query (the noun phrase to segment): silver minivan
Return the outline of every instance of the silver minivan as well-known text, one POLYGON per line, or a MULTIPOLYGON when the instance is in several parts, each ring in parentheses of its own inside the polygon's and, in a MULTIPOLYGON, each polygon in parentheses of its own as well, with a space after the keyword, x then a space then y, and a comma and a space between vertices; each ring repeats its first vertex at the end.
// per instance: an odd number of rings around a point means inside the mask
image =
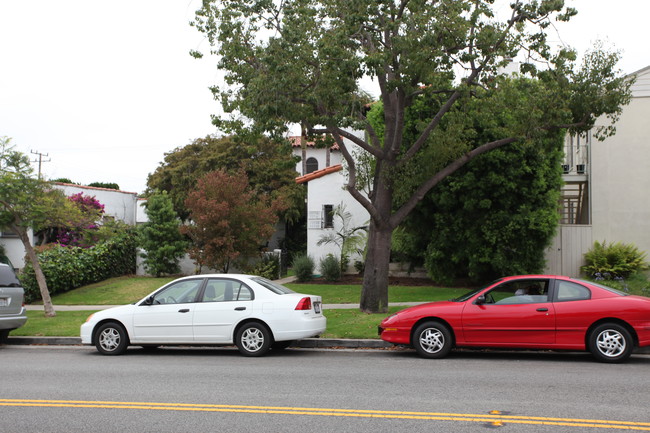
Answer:
POLYGON ((27 319, 24 303, 24 291, 11 266, 4 263, 0 263, 0 344, 5 341, 10 331, 20 327, 26 323, 27 319))

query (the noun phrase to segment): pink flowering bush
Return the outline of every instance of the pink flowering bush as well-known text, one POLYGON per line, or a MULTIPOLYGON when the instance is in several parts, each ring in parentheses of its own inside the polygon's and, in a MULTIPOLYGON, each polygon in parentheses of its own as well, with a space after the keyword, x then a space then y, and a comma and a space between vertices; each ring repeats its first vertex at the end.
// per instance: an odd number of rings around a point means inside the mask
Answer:
POLYGON ((81 192, 68 197, 71 202, 80 209, 81 213, 85 216, 84 220, 79 224, 67 229, 59 229, 56 238, 56 242, 63 246, 74 246, 88 248, 94 244, 94 234, 99 228, 98 223, 101 219, 104 213, 104 205, 99 202, 94 196, 85 195, 81 192))

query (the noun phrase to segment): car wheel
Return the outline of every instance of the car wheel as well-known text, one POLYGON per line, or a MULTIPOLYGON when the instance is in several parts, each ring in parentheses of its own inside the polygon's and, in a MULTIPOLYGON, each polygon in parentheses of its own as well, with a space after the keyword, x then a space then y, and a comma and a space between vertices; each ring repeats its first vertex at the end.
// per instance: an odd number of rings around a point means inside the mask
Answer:
POLYGON ((119 355, 125 352, 129 343, 127 334, 123 326, 115 322, 109 322, 101 325, 97 330, 95 336, 95 346, 100 353, 104 355, 119 355))
POLYGON ((259 323, 252 322, 244 325, 237 331, 236 336, 235 343, 241 354, 245 356, 262 356, 270 349, 271 343, 271 336, 266 326, 259 323))
POLYGON ((417 327, 413 335, 413 346, 419 355, 423 357, 435 359, 442 358, 448 355, 452 347, 452 336, 448 327, 438 322, 431 321, 423 323, 417 327))
POLYGON ((612 323, 606 323, 600 325, 593 329, 589 336, 588 343, 589 350, 598 361, 611 363, 622 362, 626 360, 631 356, 633 349, 633 339, 629 331, 624 327, 620 325, 612 323))
POLYGON ((272 344, 272 349, 275 351, 280 351, 285 349, 289 347, 293 342, 293 340, 288 340, 290 341, 277 341, 272 344))

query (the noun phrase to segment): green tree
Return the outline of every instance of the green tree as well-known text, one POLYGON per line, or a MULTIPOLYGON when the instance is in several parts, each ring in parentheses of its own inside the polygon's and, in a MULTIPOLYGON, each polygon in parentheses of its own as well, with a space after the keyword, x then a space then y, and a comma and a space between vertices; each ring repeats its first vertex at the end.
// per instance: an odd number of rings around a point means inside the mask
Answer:
POLYGON ((30 229, 37 231, 50 225, 63 226, 75 221, 81 217, 78 209, 74 207, 61 191, 50 188, 49 184, 35 177, 27 155, 15 150, 10 144, 10 139, 6 137, 0 137, 0 228, 8 229, 17 234, 25 249, 28 258, 33 267, 35 275, 44 305, 45 315, 51 317, 56 315, 50 296, 46 279, 41 268, 35 251, 30 241, 29 234, 30 229))
MULTIPOLYGON (((559 217, 557 210, 561 180, 560 166, 564 134, 562 130, 541 131, 535 138, 514 142, 507 149, 501 148, 479 156, 441 182, 433 191, 427 194, 395 232, 393 238, 393 250, 400 259, 419 264, 424 263, 433 279, 448 282, 456 278, 469 278, 474 282, 483 282, 503 275, 541 272, 544 266, 544 250, 554 235, 559 217)), ((463 107, 463 133, 478 143, 493 141, 509 127, 509 120, 518 110, 519 101, 512 99, 490 111, 473 101, 463 107)), ((441 102, 439 97, 423 95, 408 108, 405 117, 404 141, 406 150, 412 140, 417 139, 418 122, 435 111, 441 102)), ((422 180, 417 178, 428 173, 427 165, 431 164, 425 153, 423 157, 405 167, 404 171, 409 173, 396 187, 396 198, 406 196, 412 187, 422 180)), ((501 87, 512 87, 508 92, 511 98, 525 99, 540 83, 530 79, 499 77, 501 87)), ((376 103, 369 117, 375 129, 380 129, 383 121, 381 103, 376 103)), ((455 136, 453 129, 456 124, 445 121, 439 126, 443 137, 455 136)), ((430 140, 428 146, 435 148, 439 143, 430 140)))
POLYGON ((283 197, 290 205, 284 216, 291 220, 296 220, 300 215, 304 206, 304 195, 303 188, 295 183, 296 174, 295 169, 296 159, 291 156, 291 147, 286 143, 266 139, 244 140, 233 137, 209 137, 196 139, 191 143, 165 154, 164 160, 154 172, 149 175, 147 183, 147 195, 157 191, 167 191, 177 213, 183 221, 190 215, 185 202, 190 193, 195 190, 198 180, 206 174, 216 170, 224 170, 230 173, 235 173, 242 169, 249 180, 250 187, 256 196, 283 197))
POLYGON ((107 189, 120 190, 119 184, 115 183, 101 182, 93 182, 88 184, 88 186, 92 187, 103 188, 107 189))
MULTIPOLYGON (((577 12, 559 0, 512 0, 510 15, 503 18, 491 0, 441 0, 434 2, 407 0, 350 1, 346 0, 289 0, 278 2, 263 0, 205 0, 193 24, 207 36, 225 74, 224 86, 212 90, 228 115, 214 121, 217 126, 227 131, 251 130, 277 136, 285 132, 288 123, 297 123, 310 134, 328 134, 336 141, 349 167, 348 191, 370 214, 369 236, 360 309, 367 312, 388 311, 388 270, 392 233, 434 186, 479 155, 534 136, 542 131, 567 127, 575 131, 591 128, 601 114, 615 121, 623 104, 629 101, 629 84, 615 68, 618 56, 597 51, 586 57, 582 68, 575 67, 575 53, 566 49, 556 52, 548 46, 546 31, 554 19, 566 21, 577 12), (524 99, 508 122, 510 126, 490 142, 478 143, 465 133, 461 108, 476 99, 490 113, 494 104, 512 100, 507 94, 512 87, 499 85, 498 70, 521 52, 521 72, 543 83, 524 99), (438 95, 442 100, 433 116, 421 119, 417 137, 404 152, 405 112, 421 94, 438 95), (351 155, 351 143, 372 154, 375 160, 371 191, 367 197, 357 187, 357 166, 351 155), (369 99, 359 88, 364 77, 371 77, 384 107, 383 131, 376 131, 365 116, 369 99), (395 197, 397 184, 404 181, 404 168, 427 153, 428 173, 416 177, 421 181, 401 197, 395 197), (444 119, 449 125, 446 137, 438 132, 444 119), (350 132, 350 128, 365 130, 365 140, 350 132)), ((602 134, 612 133, 612 128, 604 128, 602 134)))
POLYGON ((148 272, 158 277, 164 274, 177 274, 180 270, 178 262, 185 253, 188 246, 186 241, 180 232, 181 222, 175 212, 170 198, 166 192, 150 195, 145 205, 148 221, 139 227, 139 246, 146 252, 140 256, 144 258, 144 264, 148 272))
POLYGON ((195 190, 189 194, 185 204, 190 212, 191 223, 182 227, 182 231, 190 237, 193 243, 189 250, 190 257, 201 267, 205 266, 227 272, 231 264, 238 259, 244 260, 257 254, 273 233, 278 219, 277 215, 283 206, 281 200, 273 200, 264 196, 258 198, 250 187, 248 178, 243 170, 231 175, 224 170, 218 170, 207 174, 198 180, 195 190))

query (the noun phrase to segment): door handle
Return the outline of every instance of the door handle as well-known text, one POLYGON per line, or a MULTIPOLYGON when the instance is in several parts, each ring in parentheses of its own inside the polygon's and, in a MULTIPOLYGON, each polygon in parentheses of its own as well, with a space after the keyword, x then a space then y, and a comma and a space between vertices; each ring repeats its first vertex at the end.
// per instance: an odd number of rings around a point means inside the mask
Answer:
POLYGON ((238 311, 242 311, 246 310, 246 307, 237 307, 233 310, 238 311))
POLYGON ((190 311, 189 309, 181 309, 177 312, 184 313, 186 313, 190 311))
POLYGON ((542 308, 537 308, 537 310, 535 311, 542 312, 547 312, 548 310, 548 308, 544 307, 542 308))

